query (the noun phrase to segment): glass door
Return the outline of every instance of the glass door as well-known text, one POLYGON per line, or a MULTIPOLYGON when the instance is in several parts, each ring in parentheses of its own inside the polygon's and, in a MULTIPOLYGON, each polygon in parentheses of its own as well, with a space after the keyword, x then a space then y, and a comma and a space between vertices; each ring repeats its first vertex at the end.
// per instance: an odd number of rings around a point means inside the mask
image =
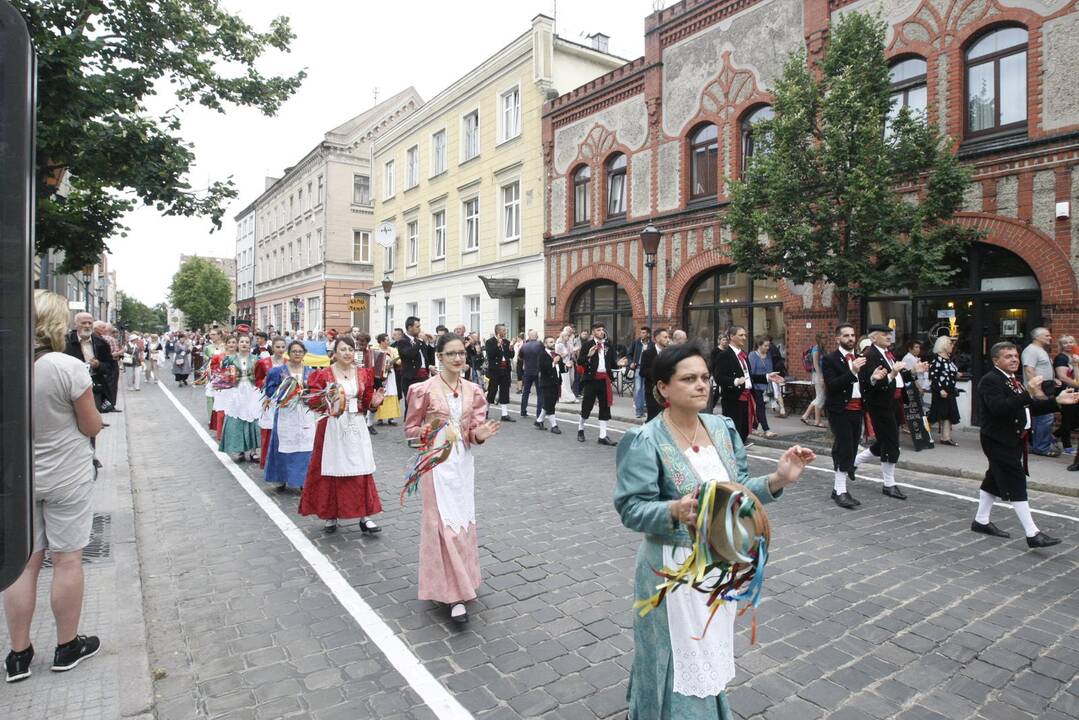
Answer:
MULTIPOLYGON (((993 367, 990 350, 995 343, 1003 341, 1014 342, 1022 350, 1039 318, 1039 305, 1037 299, 995 299, 980 301, 977 315, 981 333, 975 340, 977 344, 974 354, 971 372, 975 387, 978 380, 993 367)), ((972 424, 980 424, 980 413, 976 394, 972 401, 972 424)))

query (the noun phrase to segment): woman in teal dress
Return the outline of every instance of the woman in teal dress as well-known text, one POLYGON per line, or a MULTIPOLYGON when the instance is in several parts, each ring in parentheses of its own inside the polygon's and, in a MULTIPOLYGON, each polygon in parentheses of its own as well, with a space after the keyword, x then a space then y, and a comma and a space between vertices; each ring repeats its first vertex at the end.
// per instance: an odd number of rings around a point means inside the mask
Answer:
MULTIPOLYGON (((635 599, 651 598, 659 581, 653 569, 678 566, 689 553, 696 521, 698 487, 706 480, 742 483, 765 504, 777 499, 815 457, 813 451, 795 446, 784 452, 772 474, 750 478, 746 452, 733 422, 724 416, 702 415, 709 399, 710 377, 705 359, 695 346, 686 344, 665 349, 656 360, 653 371, 658 396, 667 409, 643 426, 628 431, 618 446, 614 503, 626 528, 645 534, 636 557, 635 599)), ((734 676, 733 629, 736 608, 734 603, 723 604, 702 639, 698 640, 708 616, 707 595, 682 587, 644 617, 634 617, 635 653, 628 692, 629 720, 730 720, 731 715, 724 689, 734 676)))

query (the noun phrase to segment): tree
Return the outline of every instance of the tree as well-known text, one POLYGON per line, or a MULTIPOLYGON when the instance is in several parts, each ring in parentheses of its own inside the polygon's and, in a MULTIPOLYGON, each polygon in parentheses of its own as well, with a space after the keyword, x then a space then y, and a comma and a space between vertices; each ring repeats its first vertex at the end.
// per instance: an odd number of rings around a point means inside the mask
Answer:
POLYGON ((151 308, 140 301, 122 292, 117 292, 117 299, 119 307, 118 314, 118 324, 124 329, 144 333, 161 333, 168 329, 167 309, 165 305, 160 303, 151 308))
POLYGON ((838 320, 846 321, 849 298, 889 291, 912 290, 946 283, 954 271, 951 261, 979 233, 949 221, 960 206, 971 177, 953 153, 951 141, 906 107, 889 122, 891 106, 889 71, 884 52, 885 25, 881 20, 852 12, 831 28, 829 43, 817 73, 810 69, 803 54, 791 57, 773 91, 775 118, 755 127, 755 138, 766 149, 753 155, 742 180, 733 183, 729 222, 736 235, 731 252, 737 267, 755 277, 785 277, 797 283, 824 281, 835 284, 838 320))
POLYGON ((110 236, 125 232, 121 218, 140 202, 172 216, 208 216, 215 228, 220 228, 226 204, 238 194, 231 179, 213 181, 206 189, 194 189, 186 179, 196 156, 180 135, 179 108, 196 103, 223 113, 226 105, 251 106, 270 116, 297 90, 305 75, 302 71, 289 77, 263 76, 254 65, 267 50, 287 51, 294 36, 285 17, 273 20, 268 32, 259 32, 221 8, 217 0, 12 0, 25 19, 37 51, 37 251, 53 248, 64 251, 63 273, 98 261, 110 236), (179 106, 155 118, 147 111, 145 99, 167 88, 174 92, 179 106), (61 171, 70 172, 71 188, 65 202, 55 195, 61 171))
POLYGON ((193 329, 208 325, 215 321, 224 321, 227 317, 232 297, 232 287, 229 279, 221 269, 211 262, 197 256, 188 259, 174 276, 170 288, 170 299, 173 305, 184 313, 187 327, 193 329))

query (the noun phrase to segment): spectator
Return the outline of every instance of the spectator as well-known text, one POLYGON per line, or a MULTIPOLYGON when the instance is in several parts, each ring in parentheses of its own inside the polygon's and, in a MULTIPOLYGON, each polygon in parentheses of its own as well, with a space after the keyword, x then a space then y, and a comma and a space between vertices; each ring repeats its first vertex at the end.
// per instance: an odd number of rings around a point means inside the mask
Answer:
POLYGON ((961 421, 957 401, 957 390, 958 370, 952 359, 954 341, 948 336, 940 336, 935 342, 933 350, 935 357, 928 372, 930 381, 931 401, 928 417, 929 423, 940 422, 940 443, 952 446, 959 445, 952 438, 952 425, 961 421))
MULTIPOLYGON (((919 389, 922 393, 929 392, 931 388, 931 384, 928 372, 919 374, 915 373, 914 369, 923 359, 923 346, 921 341, 917 339, 912 339, 908 344, 907 351, 902 359, 903 363, 916 379, 917 385, 919 389)), ((938 342, 934 347, 940 344, 938 338, 938 342)))
POLYGON ((162 345, 157 334, 151 334, 146 347, 144 362, 144 379, 149 382, 157 383, 157 367, 162 349, 162 345))
POLYGON ((102 412, 121 412, 116 406, 118 383, 120 371, 118 361, 122 351, 119 344, 111 332, 111 325, 102 321, 94 321, 93 326, 93 332, 105 341, 109 348, 109 360, 105 367, 103 375, 104 381, 104 392, 105 400, 102 404, 102 412))
MULTIPOLYGON (((1052 337, 1048 328, 1038 327, 1031 332, 1032 342, 1023 350, 1021 358, 1023 369, 1024 381, 1028 382, 1035 377, 1042 377, 1044 394, 1051 397, 1055 394, 1055 387, 1061 384, 1054 380, 1055 375, 1048 351, 1052 344, 1052 337)), ((1032 417, 1032 433, 1031 452, 1037 455, 1052 457, 1057 457, 1061 454, 1053 439, 1052 432, 1054 413, 1048 413, 1032 417)))
POLYGON ((774 384, 781 385, 781 378, 776 377, 770 351, 771 343, 767 336, 760 335, 755 338, 755 351, 749 354, 749 365, 750 373, 754 380, 752 384, 752 391, 755 407, 755 413, 753 417, 753 429, 760 427, 762 435, 766 438, 774 438, 778 435, 769 428, 766 415, 765 393, 769 391, 773 378, 777 378, 774 384), (763 376, 768 379, 763 382, 756 376, 763 376))
POLYGON ((94 482, 93 450, 89 441, 102 430, 102 419, 94 404, 91 378, 83 362, 63 352, 69 305, 62 295, 39 289, 35 293, 35 349, 33 407, 34 474, 33 551, 18 580, 2 594, 12 649, 5 660, 8 683, 28 678, 34 653, 30 633, 37 596, 37 583, 47 547, 53 566, 51 604, 56 626, 57 643, 51 668, 55 672, 67 671, 98 652, 101 643, 97 637, 78 634, 84 591, 82 550, 90 541, 93 518, 94 482))
POLYGON ((528 417, 528 403, 531 391, 534 386, 536 392, 537 407, 536 414, 536 425, 541 426, 540 414, 543 410, 543 390, 539 383, 539 356, 545 352, 544 344, 539 340, 537 331, 529 330, 527 341, 522 345, 518 353, 523 371, 523 385, 520 410, 521 417, 528 417))
POLYGON ((808 358, 811 365, 811 376, 815 393, 815 397, 801 417, 801 421, 805 424, 817 427, 825 427, 821 421, 822 411, 825 401, 825 392, 821 362, 825 352, 824 344, 825 338, 824 333, 816 333, 815 343, 808 351, 808 358), (811 414, 815 418, 811 424, 808 419, 811 414))
POLYGON ((185 386, 188 384, 188 378, 192 371, 193 366, 192 349, 192 345, 189 341, 186 333, 180 332, 177 340, 174 346, 174 353, 172 361, 172 373, 177 384, 185 386))
POLYGON ((82 311, 74 317, 75 328, 68 333, 65 349, 65 353, 83 362, 90 373, 93 385, 93 392, 96 408, 100 411, 104 411, 104 404, 107 398, 107 388, 106 377, 107 369, 112 360, 111 351, 107 342, 93 331, 94 320, 91 314, 82 311))
POLYGON ((671 340, 670 344, 674 346, 685 344, 688 339, 688 337, 685 331, 680 329, 675 329, 671 335, 671 340))
MULTIPOLYGON (((1064 335, 1059 340, 1060 351, 1053 360, 1055 378, 1066 389, 1079 389, 1079 374, 1076 367, 1079 362, 1079 358, 1075 354, 1075 342, 1073 337, 1069 335, 1064 335)), ((1061 407, 1061 422, 1057 434, 1065 454, 1074 455, 1076 451, 1072 444, 1072 433, 1079 425, 1079 406, 1073 405, 1067 405, 1061 407)))
POLYGON ((134 391, 140 391, 141 385, 144 347, 141 339, 138 335, 133 333, 123 348, 122 358, 127 388, 134 391))
MULTIPOLYGON (((769 344, 769 352, 775 372, 785 378, 788 374, 785 354, 780 343, 775 342, 771 336, 768 336, 769 344)), ((774 382, 770 384, 770 392, 772 397, 771 404, 772 410, 776 412, 778 417, 783 418, 787 418, 787 413, 785 409, 782 384, 774 382)))
POLYGON ((633 394, 635 415, 638 419, 644 417, 646 411, 644 393, 644 382, 639 370, 643 353, 651 343, 651 329, 647 327, 641 327, 639 333, 639 337, 631 344, 627 354, 629 368, 634 371, 634 390, 633 394))

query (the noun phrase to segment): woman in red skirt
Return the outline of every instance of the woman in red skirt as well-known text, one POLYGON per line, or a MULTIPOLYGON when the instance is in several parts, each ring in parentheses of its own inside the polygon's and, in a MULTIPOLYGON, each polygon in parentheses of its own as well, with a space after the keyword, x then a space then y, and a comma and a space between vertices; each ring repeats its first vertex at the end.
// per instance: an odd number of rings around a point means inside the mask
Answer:
POLYGON ((371 442, 366 423, 366 412, 381 405, 382 393, 374 391, 374 379, 371 367, 359 368, 354 365, 355 347, 351 336, 341 336, 334 341, 331 366, 313 373, 307 382, 311 393, 320 393, 333 383, 343 394, 343 398, 327 407, 323 396, 312 398, 308 404, 318 412, 330 412, 318 421, 312 454, 304 484, 299 509, 301 515, 316 515, 326 521, 324 532, 335 533, 340 519, 358 518, 361 531, 365 533, 378 533, 381 529, 369 516, 382 512, 382 508, 373 475, 375 467, 371 442))

